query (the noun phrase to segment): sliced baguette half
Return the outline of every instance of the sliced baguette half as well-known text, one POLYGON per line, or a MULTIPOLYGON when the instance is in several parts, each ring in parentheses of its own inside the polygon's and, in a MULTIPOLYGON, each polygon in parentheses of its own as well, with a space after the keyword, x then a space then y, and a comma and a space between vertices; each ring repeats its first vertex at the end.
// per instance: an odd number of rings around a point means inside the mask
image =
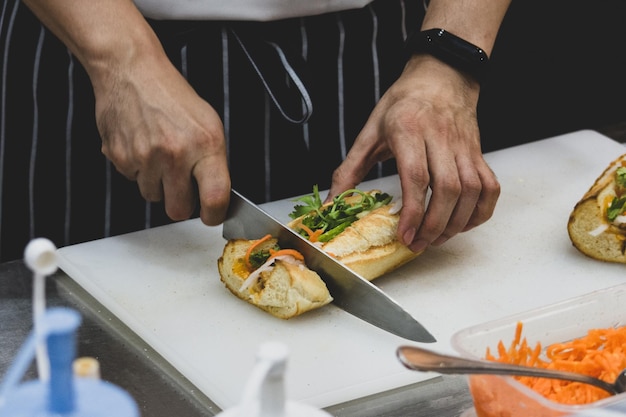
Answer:
MULTIPOLYGON (((235 239, 227 241, 222 255, 218 260, 218 268, 221 280, 232 293, 241 299, 281 319, 288 319, 321 307, 331 302, 332 298, 325 284, 319 275, 310 269, 302 262, 289 262, 281 260, 275 260, 273 268, 264 271, 260 273, 258 280, 248 287, 242 290, 242 286, 251 273, 245 264, 245 256, 248 249, 255 241, 240 239, 235 239)), ((278 241, 274 238, 262 243, 260 249, 273 247, 278 241)))
POLYGON ((595 181, 590 188, 575 205, 570 215, 567 227, 569 236, 574 247, 584 254, 594 259, 610 262, 626 263, 626 234, 625 225, 619 225, 609 222, 606 215, 608 206, 616 195, 616 185, 615 174, 618 168, 626 165, 626 153, 612 161, 595 181))

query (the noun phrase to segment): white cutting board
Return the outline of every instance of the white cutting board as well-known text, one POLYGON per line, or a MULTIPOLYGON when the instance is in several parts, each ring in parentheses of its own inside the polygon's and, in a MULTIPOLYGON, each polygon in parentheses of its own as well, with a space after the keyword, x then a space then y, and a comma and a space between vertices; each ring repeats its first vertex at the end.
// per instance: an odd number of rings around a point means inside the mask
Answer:
MULTIPOLYGON (((232 296, 219 280, 216 264, 225 243, 221 235, 221 227, 206 227, 198 219, 67 247, 59 249, 61 268, 164 357, 222 409, 238 404, 260 344, 270 340, 285 342, 290 350, 287 378, 289 398, 322 408, 427 379, 434 375, 405 370, 394 356, 397 346, 411 342, 385 332, 342 311, 332 305, 288 321, 279 320, 232 296)), ((455 332, 465 327, 626 282, 626 266, 597 262, 578 253, 570 243, 565 226, 572 208, 610 161, 626 151, 622 145, 592 131, 581 131, 487 154, 487 160, 501 182, 502 193, 492 220, 476 229, 458 236, 439 248, 431 248, 412 263, 373 282, 401 304, 439 340, 425 347, 451 353, 450 338, 455 332)), ((360 185, 362 189, 378 188, 400 197, 398 178, 394 176, 360 185)), ((294 202, 290 199, 264 205, 267 210, 285 222, 294 202)))

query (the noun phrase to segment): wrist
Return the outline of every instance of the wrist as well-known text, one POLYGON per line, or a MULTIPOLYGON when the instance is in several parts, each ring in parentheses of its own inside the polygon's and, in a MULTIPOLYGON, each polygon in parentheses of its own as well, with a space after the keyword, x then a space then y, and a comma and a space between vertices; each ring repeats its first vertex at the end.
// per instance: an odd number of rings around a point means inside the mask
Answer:
POLYGON ((111 71, 118 71, 152 55, 157 55, 160 51, 161 45, 156 35, 149 24, 132 3, 124 1, 125 7, 112 2, 87 2, 82 13, 75 16, 69 16, 74 23, 70 25, 66 36, 68 45, 73 53, 85 68, 90 77, 102 77, 111 71))
POLYGON ((404 85, 408 88, 415 91, 420 91, 424 94, 435 96, 442 102, 448 101, 476 106, 480 95, 480 85, 470 76, 450 66, 430 55, 426 54, 413 55, 405 66, 401 76, 404 85))
POLYGON ((134 73, 149 71, 155 68, 159 68, 169 62, 157 37, 146 24, 127 29, 124 35, 112 38, 105 35, 98 41, 91 44, 91 47, 84 50, 82 62, 91 80, 95 91, 102 88, 107 89, 113 84, 134 73))
POLYGON ((429 29, 429 30, 413 32, 407 39, 405 45, 405 52, 408 60, 412 55, 423 54, 430 55, 455 69, 468 75, 480 84, 484 83, 488 70, 489 58, 484 50, 477 46, 460 38, 453 34, 442 29, 429 29))

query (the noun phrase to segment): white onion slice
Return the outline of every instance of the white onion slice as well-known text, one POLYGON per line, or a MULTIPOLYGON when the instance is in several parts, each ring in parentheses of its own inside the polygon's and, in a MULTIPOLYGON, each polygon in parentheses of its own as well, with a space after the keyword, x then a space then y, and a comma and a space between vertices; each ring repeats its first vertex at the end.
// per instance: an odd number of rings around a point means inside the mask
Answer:
POLYGON ((599 226, 595 229, 589 232, 588 232, 591 236, 596 237, 598 236, 608 229, 609 225, 605 223, 599 226))
POLYGON ((257 281, 261 273, 265 271, 269 271, 273 269, 273 265, 276 260, 281 260, 293 264, 302 264, 302 262, 297 260, 296 258, 291 255, 280 255, 269 259, 262 265, 251 273, 242 284, 239 291, 242 292, 248 289, 251 285, 257 281))

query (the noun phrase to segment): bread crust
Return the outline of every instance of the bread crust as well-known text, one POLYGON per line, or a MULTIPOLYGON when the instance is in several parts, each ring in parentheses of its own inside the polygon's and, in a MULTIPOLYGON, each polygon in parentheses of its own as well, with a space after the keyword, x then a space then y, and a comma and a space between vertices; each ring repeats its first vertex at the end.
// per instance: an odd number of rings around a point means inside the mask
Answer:
POLYGON ((594 259, 607 262, 626 263, 626 231, 617 226, 610 223, 606 218, 607 201, 611 200, 615 193, 616 186, 615 173, 618 168, 626 165, 626 153, 611 162, 594 182, 590 188, 576 204, 569 217, 567 228, 570 239, 574 247, 582 253, 594 259))
MULTIPOLYGON (((281 319, 290 319, 306 312, 323 306, 331 302, 332 298, 324 282, 319 275, 302 264, 294 264, 278 260, 274 261, 274 268, 269 271, 262 272, 257 282, 244 290, 240 288, 250 273, 243 260, 248 249, 255 241, 240 239, 234 239, 227 242, 222 255, 218 260, 218 268, 221 280, 229 291, 239 298, 281 319)), ((278 241, 274 238, 261 244, 260 249, 272 248, 278 241)))
MULTIPOLYGON (((347 227, 344 231, 328 242, 320 243, 320 248, 335 258, 353 271, 370 281, 390 272, 419 256, 423 252, 414 252, 397 240, 397 231, 400 215, 394 211, 394 204, 392 203, 371 211, 347 227)), ((288 227, 297 230, 305 215, 288 222, 288 227)), ((375 190, 368 193, 376 192, 375 190)))

